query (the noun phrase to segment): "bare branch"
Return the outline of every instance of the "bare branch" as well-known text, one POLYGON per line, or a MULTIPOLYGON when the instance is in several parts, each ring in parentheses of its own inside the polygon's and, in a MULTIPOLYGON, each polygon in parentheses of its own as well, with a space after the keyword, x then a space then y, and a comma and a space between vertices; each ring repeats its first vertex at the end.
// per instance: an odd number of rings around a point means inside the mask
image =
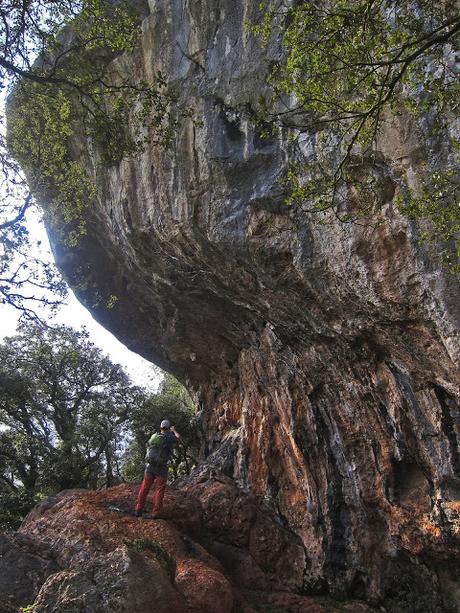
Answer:
POLYGON ((32 195, 30 191, 21 207, 19 212, 15 218, 4 223, 0 224, 0 230, 4 230, 13 226, 24 219, 25 214, 30 205, 32 201, 32 195))

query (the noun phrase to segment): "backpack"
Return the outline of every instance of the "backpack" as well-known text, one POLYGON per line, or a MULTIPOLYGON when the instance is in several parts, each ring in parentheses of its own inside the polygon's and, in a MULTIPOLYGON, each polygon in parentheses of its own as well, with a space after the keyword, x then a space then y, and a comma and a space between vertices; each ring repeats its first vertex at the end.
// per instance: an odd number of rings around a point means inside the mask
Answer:
POLYGON ((149 440, 145 458, 145 462, 149 464, 156 465, 162 464, 166 463, 169 459, 169 454, 165 448, 166 440, 164 435, 159 433, 155 433, 149 440))

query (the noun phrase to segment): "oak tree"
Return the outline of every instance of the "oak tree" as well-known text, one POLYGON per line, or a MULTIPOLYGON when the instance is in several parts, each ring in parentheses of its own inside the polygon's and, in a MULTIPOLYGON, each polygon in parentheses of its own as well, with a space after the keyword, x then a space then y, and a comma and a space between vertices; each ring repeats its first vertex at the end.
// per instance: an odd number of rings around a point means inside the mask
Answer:
POLYGON ((120 468, 128 422, 136 407, 145 402, 146 395, 140 388, 133 386, 125 373, 88 340, 88 333, 63 326, 51 330, 29 322, 22 325, 18 334, 5 340, 0 346, 0 479, 3 491, 14 497, 26 497, 31 501, 39 494, 46 494, 73 487, 96 487, 112 485, 121 479, 120 468))

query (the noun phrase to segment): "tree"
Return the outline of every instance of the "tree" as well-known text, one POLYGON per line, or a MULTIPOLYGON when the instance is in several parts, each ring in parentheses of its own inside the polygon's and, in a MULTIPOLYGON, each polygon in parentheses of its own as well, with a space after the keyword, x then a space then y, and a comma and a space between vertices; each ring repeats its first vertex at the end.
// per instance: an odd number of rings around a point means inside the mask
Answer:
POLYGON ((0 479, 3 492, 32 501, 40 493, 46 494, 68 488, 109 486, 120 480, 120 463, 128 420, 135 407, 145 401, 145 394, 131 383, 119 366, 115 365, 90 342, 85 331, 78 332, 67 327, 48 329, 29 323, 22 326, 16 336, 7 339, 0 347, 0 443, 1 448, 0 479))
POLYGON ((85 233, 85 212, 97 196, 93 180, 80 162, 72 159, 71 150, 79 138, 88 138, 99 163, 111 165, 140 150, 147 140, 164 144, 170 136, 174 123, 172 108, 175 96, 160 73, 151 78, 151 82, 139 81, 114 69, 110 62, 120 54, 134 52, 140 33, 140 18, 146 6, 143 2, 100 0, 8 0, 0 6, 0 90, 9 94, 8 139, 3 118, 0 127, 0 162, 2 171, 0 194, 0 234, 3 246, 0 264, 0 302, 12 305, 30 319, 38 319, 33 303, 56 306, 64 294, 64 285, 53 267, 28 256, 30 248, 25 222, 27 211, 38 203, 45 208, 45 215, 71 246, 75 245, 79 236, 85 233), (124 130, 129 120, 134 127, 131 134, 124 130), (57 294, 51 298, 48 289, 57 294))
POLYGON ((425 121, 434 139, 437 135, 443 170, 439 170, 439 160, 432 155, 425 167, 420 169, 416 190, 401 176, 394 178, 399 183, 401 208, 411 217, 430 220, 431 230, 423 238, 455 243, 454 253, 447 247, 443 255, 453 270, 460 270, 460 244, 459 169, 460 143, 451 127, 458 114, 458 100, 460 92, 458 47, 460 39, 460 16, 456 2, 376 0, 304 0, 288 6, 276 2, 276 8, 260 5, 265 13, 263 23, 252 30, 267 42, 273 37, 280 37, 283 47, 282 57, 274 65, 269 77, 273 95, 261 102, 262 120, 292 128, 297 135, 309 133, 310 152, 298 163, 292 165, 288 178, 291 202, 310 212, 333 211, 341 221, 348 221, 374 214, 380 205, 379 196, 384 161, 379 141, 387 121, 401 113, 411 114, 415 123, 425 121))
POLYGON ((189 473, 197 463, 197 458, 200 445, 198 423, 196 419, 194 406, 186 390, 172 375, 166 373, 158 393, 146 398, 144 403, 138 405, 130 416, 130 426, 131 440, 126 453, 123 469, 123 475, 128 480, 141 480, 145 463, 144 460, 147 442, 154 431, 158 430, 162 419, 168 419, 174 424, 181 435, 181 440, 175 448, 170 468, 172 478, 175 479, 179 476, 189 473))
POLYGON ((66 285, 54 265, 33 254, 34 246, 30 239, 26 224, 26 215, 34 206, 33 198, 13 161, 5 156, 2 142, 2 137, 0 133, 0 160, 3 164, 3 168, 0 172, 0 304, 6 304, 16 309, 26 318, 38 322, 42 320, 36 307, 40 305, 50 308, 52 312, 59 306, 67 294, 66 285))

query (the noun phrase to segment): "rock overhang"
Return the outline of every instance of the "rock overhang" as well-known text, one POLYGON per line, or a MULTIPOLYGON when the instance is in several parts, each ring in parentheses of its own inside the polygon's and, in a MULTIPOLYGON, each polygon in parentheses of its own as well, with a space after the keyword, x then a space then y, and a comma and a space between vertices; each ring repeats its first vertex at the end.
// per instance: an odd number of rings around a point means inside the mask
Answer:
MULTIPOLYGON (((260 50, 243 25, 257 9, 250 3, 223 2, 219 12, 212 1, 183 6, 167 1, 154 3, 143 25, 142 52, 116 60, 118 65, 144 79, 161 69, 180 92, 179 102, 190 106, 195 116, 182 121, 168 150, 148 144, 140 155, 107 168, 96 161, 87 142, 76 148, 98 188, 98 199, 88 211, 87 233, 73 250, 49 228, 58 265, 96 318, 133 350, 179 376, 200 398, 208 452, 220 449, 235 428, 239 428, 230 470, 234 478, 268 503, 302 538, 307 557, 306 584, 340 590, 361 589, 373 599, 382 594, 385 563, 403 549, 415 560, 424 555, 435 572, 446 541, 457 547, 453 524, 443 524, 436 500, 446 507, 460 497, 458 466, 459 414, 459 282, 438 266, 433 247, 420 247, 418 227, 400 214, 393 201, 394 185, 383 184, 383 221, 378 227, 339 223, 332 215, 323 224, 314 216, 286 206, 283 183, 293 152, 286 129, 261 140, 251 118, 274 49, 260 50), (413 488, 420 492, 419 505, 408 504, 406 493, 413 488), (109 296, 118 298, 113 309, 106 309, 109 296)), ((401 159, 404 146, 392 132, 393 148, 401 159)), ((386 164, 397 163, 387 151, 386 164)))

